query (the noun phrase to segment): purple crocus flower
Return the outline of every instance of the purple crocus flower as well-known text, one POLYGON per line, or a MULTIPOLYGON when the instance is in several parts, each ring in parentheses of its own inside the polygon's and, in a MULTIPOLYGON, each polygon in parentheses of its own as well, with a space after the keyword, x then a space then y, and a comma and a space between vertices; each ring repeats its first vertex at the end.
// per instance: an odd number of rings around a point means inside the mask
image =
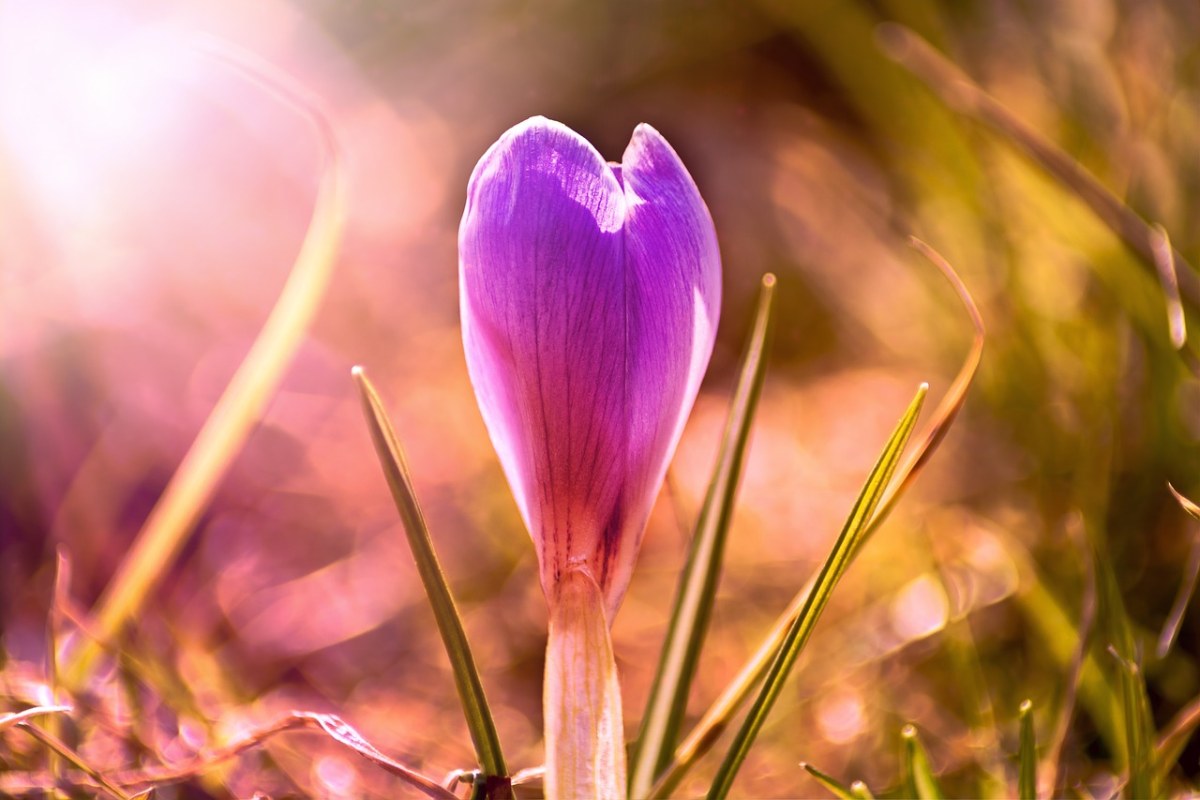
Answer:
MULTIPOLYGON (((720 259, 712 219, 694 183, 673 149, 653 127, 639 124, 620 164, 608 164, 590 143, 560 123, 536 116, 510 129, 486 153, 473 171, 459 237, 462 327, 468 367, 487 428, 537 550, 542 585, 551 609, 550 656, 570 660, 602 649, 611 664, 607 627, 628 586, 644 527, 710 357, 720 306, 720 259)), ((576 696, 585 687, 550 686, 575 679, 547 664, 547 751, 571 737, 554 725, 578 723, 587 712, 554 710, 561 692, 576 696)), ((592 755, 592 768, 619 772, 623 795, 623 752, 592 755)), ((592 724, 612 729, 612 707, 595 707, 592 724)), ((591 677, 615 687, 615 667, 591 677)), ((582 784, 557 784, 560 795, 584 791, 582 784)), ((554 755, 548 751, 548 781, 555 781, 554 755)), ((619 740, 621 726, 618 690, 615 726, 619 740)))

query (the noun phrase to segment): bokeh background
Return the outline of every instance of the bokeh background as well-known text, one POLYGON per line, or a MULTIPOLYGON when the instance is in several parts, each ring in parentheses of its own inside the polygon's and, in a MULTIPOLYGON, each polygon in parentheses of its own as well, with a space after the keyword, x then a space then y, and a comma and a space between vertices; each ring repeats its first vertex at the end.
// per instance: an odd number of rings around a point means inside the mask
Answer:
MULTIPOLYGON (((437 634, 364 423, 349 367, 365 364, 387 402, 472 640, 511 766, 539 764, 545 612, 533 554, 473 401, 458 334, 456 233, 471 167, 504 129, 535 113, 564 121, 617 161, 636 123, 653 123, 679 151, 711 208, 723 250, 725 302, 713 362, 648 530, 641 562, 614 630, 630 736, 641 716, 675 582, 715 454, 761 274, 779 275, 776 332, 708 647, 691 706, 697 716, 728 682, 828 549, 882 443, 920 381, 943 394, 966 355, 973 331, 951 288, 905 242, 914 233, 952 261, 980 307, 989 332, 983 365, 958 422, 926 472, 848 574, 736 785, 739 797, 822 796, 798 762, 883 789, 897 784, 901 726, 915 722, 950 793, 973 795, 982 776, 1013 775, 1018 702, 1032 698, 1039 739, 1053 738, 1069 682, 1072 640, 1087 609, 1087 536, 1104 543, 1138 637, 1154 720, 1161 726, 1200 692, 1200 621, 1189 613, 1171 653, 1159 659, 1153 647, 1185 575, 1195 528, 1167 491, 1200 492, 1200 386, 1168 342, 1165 303, 1154 274, 1078 198, 996 135, 954 111, 878 47, 878 24, 897 21, 919 32, 1047 141, 1057 144, 1147 220, 1163 224, 1180 252, 1200 262, 1200 9, 1186 0, 982 0, 479 2, 268 0, 257 3, 16 1, 0 5, 0 639, 6 712, 45 698, 47 625, 57 546, 72 557, 71 601, 93 607, 273 305, 308 227, 322 167, 320 143, 296 111, 208 54, 203 43, 224 42, 270 61, 320 100, 347 159, 347 232, 319 312, 272 402, 124 643, 143 667, 104 661, 62 734, 105 767, 178 760, 293 709, 337 712, 389 755, 437 777, 474 758, 437 634)), ((408 789, 317 735, 292 734, 162 797, 387 797, 408 789)), ((1062 785, 1103 796, 1121 768, 1103 693, 1082 691, 1064 741, 1062 785)), ((45 761, 39 745, 13 730, 0 734, 0 765, 16 794, 45 761)), ((1200 772, 1200 750, 1188 748, 1175 772, 1176 789, 1200 772)), ((715 763, 704 761, 680 793, 701 793, 715 763)), ((1111 681, 1117 665, 1097 642, 1096 668, 1111 681)))

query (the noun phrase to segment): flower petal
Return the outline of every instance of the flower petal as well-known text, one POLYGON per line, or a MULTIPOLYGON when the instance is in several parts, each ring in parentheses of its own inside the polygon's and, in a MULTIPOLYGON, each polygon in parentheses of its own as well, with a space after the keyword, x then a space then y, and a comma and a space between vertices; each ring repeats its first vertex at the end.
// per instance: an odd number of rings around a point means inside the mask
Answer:
POLYGON ((511 129, 485 154, 472 175, 460 236, 461 310, 468 366, 483 415, 520 509, 538 549, 543 585, 549 598, 559 575, 570 563, 586 568, 617 512, 626 460, 625 325, 625 274, 621 228, 624 218, 623 192, 610 168, 588 142, 563 125, 536 117, 511 129))
POLYGON ((585 569, 600 586, 611 619, 629 581, 645 523, 712 350, 720 299, 720 260, 711 218, 690 176, 670 146, 648 125, 637 128, 621 165, 607 166, 591 145, 565 126, 537 117, 511 129, 483 157, 472 176, 460 236, 461 304, 468 365, 484 418, 524 518, 537 545, 543 585, 553 603, 556 585, 565 569, 585 569))
POLYGON ((622 160, 621 173, 627 208, 625 223, 625 262, 630 288, 627 304, 627 391, 630 401, 629 458, 626 499, 627 528, 608 569, 600 569, 606 591, 624 593, 648 516, 696 396, 713 348, 721 300, 721 267, 719 249, 711 216, 692 178, 673 149, 655 129, 643 123, 637 127, 622 160))

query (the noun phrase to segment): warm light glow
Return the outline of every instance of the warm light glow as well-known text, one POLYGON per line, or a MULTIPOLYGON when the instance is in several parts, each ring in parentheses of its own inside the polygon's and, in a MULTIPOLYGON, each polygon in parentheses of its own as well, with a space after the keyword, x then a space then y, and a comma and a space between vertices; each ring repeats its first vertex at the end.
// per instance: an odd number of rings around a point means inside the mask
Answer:
POLYGON ((867 723, 867 718, 860 694, 853 690, 832 691, 820 697, 817 702, 817 723, 825 739, 834 744, 844 744, 854 740, 863 733, 867 723))
POLYGON ((120 188, 120 168, 144 156, 147 145, 165 144, 161 134, 196 59, 195 50, 187 46, 179 34, 95 5, 50 2, 9 4, 0 9, 0 28, 7 32, 0 47, 0 138, 14 169, 44 211, 74 215, 91 213, 111 202, 113 191, 120 188))
POLYGON ((924 638, 943 629, 947 623, 949 606, 945 593, 938 581, 932 575, 924 574, 907 584, 897 595, 892 604, 891 622, 893 630, 902 640, 909 641, 924 638))

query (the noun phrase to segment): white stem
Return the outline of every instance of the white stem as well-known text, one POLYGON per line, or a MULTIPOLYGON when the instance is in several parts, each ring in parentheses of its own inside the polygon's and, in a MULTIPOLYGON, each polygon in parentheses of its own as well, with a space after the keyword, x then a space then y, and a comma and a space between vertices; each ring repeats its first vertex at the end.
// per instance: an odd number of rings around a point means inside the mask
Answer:
POLYGON ((548 800, 624 800, 626 796, 626 768, 620 688, 601 591, 590 575, 580 570, 564 574, 551 604, 544 690, 546 757, 545 789, 548 800))

